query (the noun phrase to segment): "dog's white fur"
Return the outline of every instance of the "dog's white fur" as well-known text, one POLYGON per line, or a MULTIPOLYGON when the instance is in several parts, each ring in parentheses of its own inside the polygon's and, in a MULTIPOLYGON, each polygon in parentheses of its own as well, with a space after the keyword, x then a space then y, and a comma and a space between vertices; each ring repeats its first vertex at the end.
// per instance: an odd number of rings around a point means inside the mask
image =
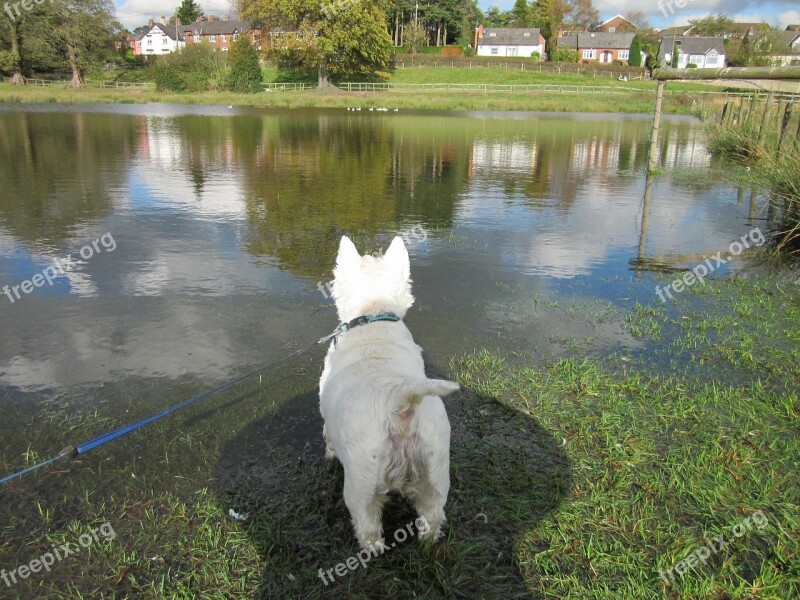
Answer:
MULTIPOLYGON (((450 425, 440 396, 459 390, 458 383, 426 378, 421 352, 404 323, 380 321, 356 327, 340 336, 329 348, 320 382, 320 408, 324 421, 323 433, 326 443, 326 458, 338 457, 345 469, 344 500, 351 514, 356 536, 362 548, 383 547, 382 508, 389 491, 397 491, 410 499, 428 528, 420 537, 436 539, 441 536, 441 526, 445 519, 444 508, 449 490, 449 457, 450 425)), ((402 319, 412 304, 409 257, 402 239, 396 236, 383 257, 360 256, 351 240, 343 236, 339 248, 332 291, 340 320, 345 323, 360 316, 391 312, 402 319)))

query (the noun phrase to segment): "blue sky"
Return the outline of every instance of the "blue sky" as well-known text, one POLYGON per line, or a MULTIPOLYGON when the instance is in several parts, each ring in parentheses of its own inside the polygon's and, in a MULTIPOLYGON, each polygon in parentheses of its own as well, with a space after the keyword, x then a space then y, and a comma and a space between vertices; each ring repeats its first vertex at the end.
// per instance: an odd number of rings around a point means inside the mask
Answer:
MULTIPOLYGON (((744 22, 754 22, 765 21, 773 25, 780 25, 783 29, 788 23, 800 23, 800 2, 793 0, 683 0, 685 8, 678 8, 673 0, 673 12, 669 10, 669 0, 649 0, 633 2, 629 0, 594 0, 593 4, 600 12, 602 18, 606 19, 619 14, 624 14, 630 10, 644 11, 653 26, 662 28, 668 26, 686 24, 688 20, 714 14, 722 13, 744 22)), ((494 5, 506 10, 513 6, 515 0, 479 0, 479 6, 485 10, 494 5)))
MULTIPOLYGON (((640 10, 646 13, 652 25, 656 27, 664 27, 686 23, 690 19, 706 16, 710 14, 723 13, 734 17, 740 21, 765 21, 773 25, 785 26, 790 23, 800 23, 800 0, 673 0, 674 14, 668 9, 669 0, 594 0, 594 5, 600 12, 602 18, 606 19, 618 14, 624 14, 630 10, 640 10), (674 5, 675 1, 685 2, 685 8, 679 8, 674 5)), ((172 0, 166 3, 162 0, 115 0, 118 16, 125 26, 132 27, 146 23, 149 16, 171 15, 180 0, 172 0)), ((233 0, 196 0, 207 14, 223 15, 226 10, 232 10, 233 0)), ((515 0, 479 0, 480 7, 485 10, 494 4, 504 9, 511 9, 515 0)))

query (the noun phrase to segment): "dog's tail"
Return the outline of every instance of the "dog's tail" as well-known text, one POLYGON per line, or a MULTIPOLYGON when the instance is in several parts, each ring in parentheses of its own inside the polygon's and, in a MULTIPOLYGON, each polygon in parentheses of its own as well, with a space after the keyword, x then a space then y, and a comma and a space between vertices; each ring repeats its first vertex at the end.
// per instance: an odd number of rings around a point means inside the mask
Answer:
POLYGON ((425 396, 444 396, 459 390, 460 387, 458 383, 440 379, 425 379, 412 380, 400 387, 400 400, 397 408, 401 411, 420 403, 425 396))

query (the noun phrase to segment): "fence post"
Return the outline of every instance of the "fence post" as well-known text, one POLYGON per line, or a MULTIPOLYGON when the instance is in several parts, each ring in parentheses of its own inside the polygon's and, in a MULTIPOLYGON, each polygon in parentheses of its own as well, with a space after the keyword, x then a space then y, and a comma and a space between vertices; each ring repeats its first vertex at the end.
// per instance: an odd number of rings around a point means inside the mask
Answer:
POLYGON ((648 174, 653 173, 657 165, 657 158, 660 124, 663 102, 664 93, 666 82, 663 80, 659 80, 658 84, 653 126, 651 134, 651 141, 648 164, 648 174))
MULTIPOLYGON (((759 144, 761 143, 765 134, 766 124, 770 110, 771 105, 773 96, 772 90, 767 94, 764 111, 762 118, 759 130, 759 144)), ((726 94, 727 97, 727 91, 726 94)))
POLYGON ((776 151, 776 157, 779 157, 782 144, 792 116, 794 102, 789 102, 786 107, 777 148, 776 151))

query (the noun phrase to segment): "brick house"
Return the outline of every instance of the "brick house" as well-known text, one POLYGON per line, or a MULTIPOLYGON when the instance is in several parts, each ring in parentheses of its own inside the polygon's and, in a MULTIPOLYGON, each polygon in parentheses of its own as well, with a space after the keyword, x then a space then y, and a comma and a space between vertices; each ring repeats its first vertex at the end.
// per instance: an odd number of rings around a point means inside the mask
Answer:
POLYGON ((594 32, 611 33, 621 33, 636 32, 637 28, 634 24, 622 16, 621 15, 617 15, 591 30, 594 32))
POLYGON ((215 49, 224 52, 228 51, 232 42, 238 41, 240 37, 246 35, 257 49, 260 49, 259 39, 260 31, 251 27, 250 21, 229 20, 227 15, 221 19, 212 16, 208 21, 202 16, 196 22, 181 26, 182 35, 187 44, 201 43, 208 43, 215 49))
POLYGON ((558 46, 570 48, 579 52, 579 62, 584 63, 598 62, 605 64, 612 64, 615 60, 628 64, 630 48, 635 34, 631 32, 617 33, 593 32, 583 32, 572 36, 558 37, 558 46))

